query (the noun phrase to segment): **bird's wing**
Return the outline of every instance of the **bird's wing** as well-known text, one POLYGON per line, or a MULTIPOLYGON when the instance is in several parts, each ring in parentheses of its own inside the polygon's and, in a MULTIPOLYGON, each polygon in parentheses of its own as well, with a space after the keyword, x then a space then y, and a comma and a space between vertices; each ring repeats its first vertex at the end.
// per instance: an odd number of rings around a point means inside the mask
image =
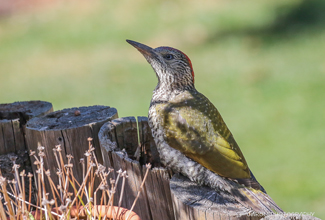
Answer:
POLYGON ((220 114, 213 104, 203 95, 197 92, 192 93, 188 92, 184 92, 166 105, 159 112, 162 119, 161 123, 164 128, 164 137, 167 143, 172 147, 180 151, 188 157, 199 163, 210 170, 222 176, 230 178, 250 178, 250 172, 248 166, 242 153, 235 141, 231 133, 224 122, 220 114))

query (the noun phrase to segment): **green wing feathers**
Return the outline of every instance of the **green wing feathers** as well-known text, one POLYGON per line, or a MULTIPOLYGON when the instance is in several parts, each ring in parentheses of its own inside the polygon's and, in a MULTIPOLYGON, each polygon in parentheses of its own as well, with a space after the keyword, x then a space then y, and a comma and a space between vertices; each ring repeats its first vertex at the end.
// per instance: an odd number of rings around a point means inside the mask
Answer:
POLYGON ((230 178, 250 178, 250 171, 243 155, 233 138, 231 133, 224 122, 220 114, 213 104, 204 96, 197 92, 193 93, 185 92, 167 104, 161 105, 156 107, 158 112, 163 120, 161 122, 164 128, 166 141, 172 147, 180 151, 190 158, 198 162, 212 171, 222 176, 230 178))

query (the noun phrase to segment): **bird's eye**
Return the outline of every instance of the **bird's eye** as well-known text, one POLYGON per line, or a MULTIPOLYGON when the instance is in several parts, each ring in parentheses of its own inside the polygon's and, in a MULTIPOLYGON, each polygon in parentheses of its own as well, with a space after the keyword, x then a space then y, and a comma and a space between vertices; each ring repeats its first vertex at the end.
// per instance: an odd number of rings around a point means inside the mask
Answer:
POLYGON ((170 60, 174 58, 175 57, 171 54, 166 54, 164 57, 165 59, 170 60))

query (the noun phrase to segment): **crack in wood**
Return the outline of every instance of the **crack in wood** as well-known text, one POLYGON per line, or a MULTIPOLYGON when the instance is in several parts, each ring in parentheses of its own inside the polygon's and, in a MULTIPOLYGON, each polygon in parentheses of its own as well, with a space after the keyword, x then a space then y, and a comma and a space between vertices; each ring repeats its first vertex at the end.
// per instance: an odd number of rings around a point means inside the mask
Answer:
POLYGON ((65 146, 61 146, 61 149, 64 149, 65 155, 68 155, 67 148, 68 146, 71 147, 69 146, 71 145, 66 145, 65 138, 63 132, 63 130, 60 130, 62 141, 64 145, 65 146))
POLYGON ((17 151, 16 147, 17 147, 15 136, 15 130, 13 124, 13 122, 14 121, 10 120, 12 132, 13 139, 15 150, 16 151, 17 151))

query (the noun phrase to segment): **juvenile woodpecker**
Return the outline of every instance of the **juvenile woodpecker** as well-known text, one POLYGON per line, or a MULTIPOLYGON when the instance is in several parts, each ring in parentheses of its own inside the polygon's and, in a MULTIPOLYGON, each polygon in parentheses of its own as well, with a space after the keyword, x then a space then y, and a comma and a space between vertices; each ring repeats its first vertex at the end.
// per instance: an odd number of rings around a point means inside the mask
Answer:
POLYGON ((237 201, 259 213, 279 213, 283 212, 267 194, 263 188, 257 181, 251 172, 243 155, 232 134, 225 123, 217 109, 204 95, 197 91, 194 85, 194 71, 189 57, 179 50, 169 47, 159 47, 154 49, 138 42, 127 40, 127 42, 136 48, 143 55, 154 70, 158 78, 158 84, 154 90, 149 109, 148 118, 150 128, 163 164, 171 169, 175 172, 180 173, 199 184, 208 186, 216 190, 223 190, 233 195, 237 201))

